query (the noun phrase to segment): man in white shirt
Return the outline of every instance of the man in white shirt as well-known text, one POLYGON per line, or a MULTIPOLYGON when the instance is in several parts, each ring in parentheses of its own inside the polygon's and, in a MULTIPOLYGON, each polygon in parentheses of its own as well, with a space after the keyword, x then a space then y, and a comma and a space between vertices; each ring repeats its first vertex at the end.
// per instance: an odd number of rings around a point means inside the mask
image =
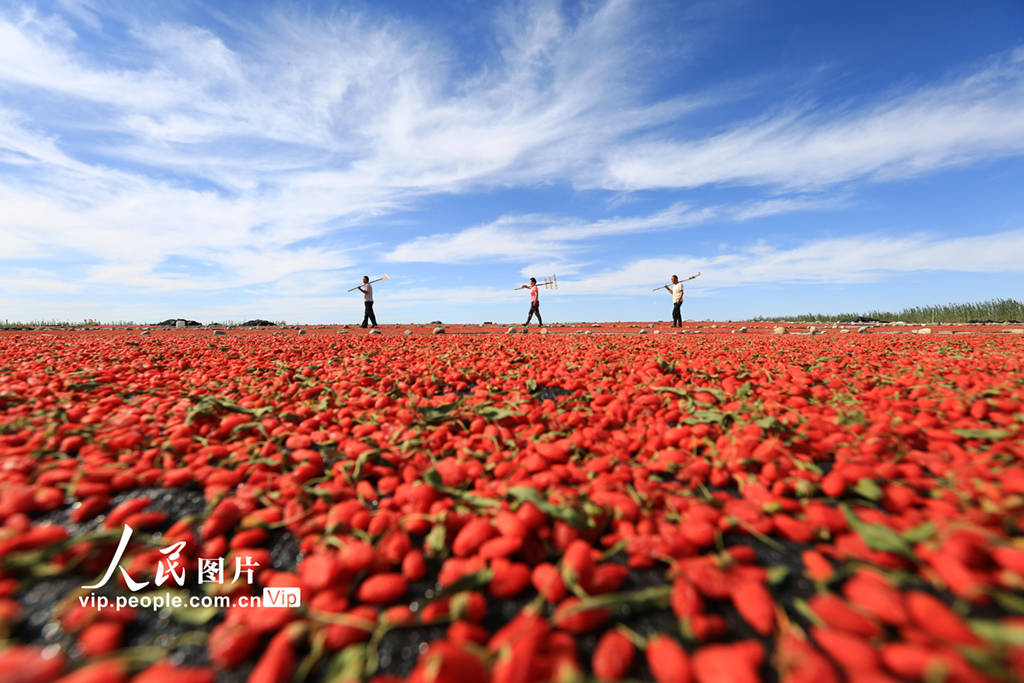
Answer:
POLYGON ((665 289, 671 293, 673 302, 672 319, 672 327, 682 327, 681 306, 683 299, 683 285, 679 280, 677 275, 671 275, 671 285, 665 285, 665 289))
POLYGON ((366 329, 368 321, 372 323, 372 327, 377 328, 377 323, 373 309, 373 294, 372 286, 369 281, 369 277, 364 275, 363 278, 363 285, 357 288, 364 294, 364 318, 361 327, 366 329))

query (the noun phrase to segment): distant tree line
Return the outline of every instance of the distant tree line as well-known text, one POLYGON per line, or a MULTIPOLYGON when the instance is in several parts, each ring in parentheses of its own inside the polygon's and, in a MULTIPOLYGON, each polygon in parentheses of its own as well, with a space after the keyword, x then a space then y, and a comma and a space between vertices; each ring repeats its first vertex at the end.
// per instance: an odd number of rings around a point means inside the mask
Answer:
POLYGON ((810 322, 815 321, 861 321, 871 319, 886 322, 902 321, 910 323, 932 323, 1003 322, 1024 320, 1024 302, 1013 299, 995 299, 983 302, 961 303, 905 308, 898 312, 875 311, 855 313, 806 314, 790 316, 756 317, 754 321, 810 322))

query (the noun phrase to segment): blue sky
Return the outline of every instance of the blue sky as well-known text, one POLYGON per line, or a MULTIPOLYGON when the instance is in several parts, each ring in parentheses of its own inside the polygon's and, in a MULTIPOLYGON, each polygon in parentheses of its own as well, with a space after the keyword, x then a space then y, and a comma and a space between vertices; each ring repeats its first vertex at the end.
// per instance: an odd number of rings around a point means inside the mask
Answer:
POLYGON ((670 297, 650 291, 673 274, 704 273, 686 288, 685 319, 737 319, 759 315, 883 309, 1024 295, 1024 5, 1019 2, 655 1, 561 2, 147 2, 104 0, 0 3, 0 318, 153 322, 173 315, 218 322, 260 317, 297 323, 351 322, 361 316, 360 297, 345 292, 364 274, 393 278, 375 288, 380 322, 516 321, 526 316, 527 296, 512 290, 528 277, 557 273, 561 289, 540 295, 546 320, 668 320, 670 297))

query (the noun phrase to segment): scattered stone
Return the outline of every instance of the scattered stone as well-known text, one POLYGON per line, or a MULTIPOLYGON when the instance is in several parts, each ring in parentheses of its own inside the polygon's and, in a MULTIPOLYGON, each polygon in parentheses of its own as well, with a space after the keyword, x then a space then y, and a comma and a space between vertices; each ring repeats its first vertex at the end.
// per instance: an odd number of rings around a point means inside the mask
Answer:
POLYGON ((639 334, 646 334, 647 332, 647 330, 645 329, 640 329, 638 333, 639 334))
POLYGON ((743 334, 747 333, 748 329, 746 326, 742 326, 734 331, 737 333, 742 334, 743 334))
POLYGON ((917 330, 917 334, 924 335, 928 335, 932 334, 932 330, 933 329, 925 327, 927 328, 921 328, 917 330))
POLYGON ((788 333, 785 327, 778 326, 773 328, 773 334, 779 335, 788 333))
POLYGON ((442 327, 437 327, 433 329, 433 334, 437 335, 440 334, 445 334, 445 329, 442 327))

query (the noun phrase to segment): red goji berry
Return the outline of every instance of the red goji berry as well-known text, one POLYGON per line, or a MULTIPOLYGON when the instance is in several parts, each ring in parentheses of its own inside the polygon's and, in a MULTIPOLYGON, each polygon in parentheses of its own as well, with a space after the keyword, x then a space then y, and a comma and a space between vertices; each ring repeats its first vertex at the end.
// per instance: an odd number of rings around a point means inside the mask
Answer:
POLYGON ((377 604, 385 604, 393 602, 407 592, 407 582, 400 573, 384 573, 371 576, 363 580, 357 592, 357 598, 364 603, 377 604))
POLYGON ((769 635, 774 629, 775 616, 774 601, 771 594, 763 584, 757 581, 749 580, 740 580, 733 584, 731 595, 732 602, 740 614, 754 630, 763 635, 769 635))
POLYGON ((592 670, 597 678, 604 681, 616 681, 625 677, 627 673, 632 667, 635 656, 635 647, 630 639, 618 630, 613 629, 606 632, 597 643, 592 660, 592 670))
POLYGON ((654 678, 659 683, 688 683, 692 678, 692 670, 689 656, 680 644, 667 635, 658 635, 648 640, 645 652, 647 662, 654 678))

